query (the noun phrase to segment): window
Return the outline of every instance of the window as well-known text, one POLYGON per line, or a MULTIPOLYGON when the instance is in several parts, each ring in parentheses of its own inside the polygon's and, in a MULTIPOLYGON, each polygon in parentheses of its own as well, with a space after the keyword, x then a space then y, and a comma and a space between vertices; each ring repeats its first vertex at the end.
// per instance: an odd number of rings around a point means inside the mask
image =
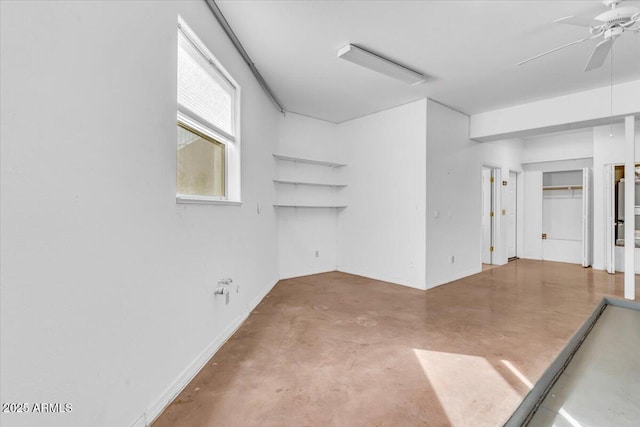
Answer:
POLYGON ((177 145, 177 202, 226 203, 240 203, 240 156, 239 117, 240 89, 237 84, 184 22, 180 19, 178 24, 177 145))

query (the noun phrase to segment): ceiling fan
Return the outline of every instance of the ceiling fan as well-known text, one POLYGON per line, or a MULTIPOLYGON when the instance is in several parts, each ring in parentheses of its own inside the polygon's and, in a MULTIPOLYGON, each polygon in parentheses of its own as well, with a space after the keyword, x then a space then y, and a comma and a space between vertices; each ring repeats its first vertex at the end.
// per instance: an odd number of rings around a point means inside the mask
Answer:
POLYGON ((602 38, 593 51, 584 71, 589 71, 598 68, 602 66, 610 51, 615 40, 627 31, 638 33, 640 32, 640 9, 635 6, 630 6, 618 7, 622 0, 602 0, 603 4, 611 9, 593 18, 578 16, 569 16, 557 19, 553 22, 558 23, 580 26, 589 28, 589 36, 558 47, 525 60, 516 65, 520 65, 570 46, 594 39, 602 38))

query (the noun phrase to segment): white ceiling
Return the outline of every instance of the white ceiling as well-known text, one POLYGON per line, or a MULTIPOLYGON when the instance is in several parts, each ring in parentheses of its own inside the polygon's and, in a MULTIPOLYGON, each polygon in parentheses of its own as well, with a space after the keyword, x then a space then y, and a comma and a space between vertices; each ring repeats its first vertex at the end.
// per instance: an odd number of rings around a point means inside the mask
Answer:
MULTIPOLYGON (((334 122, 340 122, 409 102, 427 96, 468 114, 472 114, 609 85, 610 79, 609 59, 601 69, 586 73, 582 71, 597 40, 573 46, 517 68, 516 62, 586 36, 589 29, 551 23, 554 19, 569 15, 595 16, 607 10, 600 1, 272 1, 233 1, 217 0, 218 5, 251 58, 286 110, 334 122), (337 58, 337 50, 349 43, 361 45, 432 76, 425 84, 411 86, 337 58)), ((626 33, 614 44, 614 83, 640 79, 640 34, 626 33)), ((624 1, 625 5, 639 5, 639 1, 624 1)))

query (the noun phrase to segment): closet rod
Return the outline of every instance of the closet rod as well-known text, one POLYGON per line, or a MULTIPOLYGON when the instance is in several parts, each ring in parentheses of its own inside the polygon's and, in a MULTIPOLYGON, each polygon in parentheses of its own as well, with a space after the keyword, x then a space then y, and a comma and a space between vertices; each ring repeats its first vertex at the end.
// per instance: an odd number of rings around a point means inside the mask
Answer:
POLYGON ((575 185, 577 186, 549 186, 543 187, 543 190, 574 190, 583 189, 583 186, 579 185, 575 185))

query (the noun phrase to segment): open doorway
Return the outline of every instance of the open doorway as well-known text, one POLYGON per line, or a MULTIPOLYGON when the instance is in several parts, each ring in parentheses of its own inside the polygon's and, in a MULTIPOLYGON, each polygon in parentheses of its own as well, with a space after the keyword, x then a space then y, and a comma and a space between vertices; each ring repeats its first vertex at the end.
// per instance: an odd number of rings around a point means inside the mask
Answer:
MULTIPOLYGON (((626 180, 625 177, 624 165, 607 165, 605 168, 605 197, 609 204, 607 212, 607 223, 611 224, 611 228, 607 231, 606 268, 609 273, 624 272, 625 225, 634 227, 634 239, 635 273, 640 275, 640 249, 640 224, 640 209, 637 205, 634 211, 635 217, 625 223, 625 197, 624 193, 626 180)), ((640 204, 640 164, 635 164, 636 173, 634 179, 635 195, 636 205, 640 204)))
POLYGON ((503 212, 506 217, 506 241, 507 259, 510 261, 514 260, 518 258, 517 249, 517 182, 518 174, 513 171, 509 171, 509 176, 504 189, 503 212))
POLYGON ((482 220, 482 244, 481 248, 483 269, 487 266, 495 264, 495 257, 494 252, 495 248, 496 230, 497 192, 496 190, 497 184, 500 180, 500 169, 492 166, 483 165, 481 174, 482 208, 481 216, 482 220))

